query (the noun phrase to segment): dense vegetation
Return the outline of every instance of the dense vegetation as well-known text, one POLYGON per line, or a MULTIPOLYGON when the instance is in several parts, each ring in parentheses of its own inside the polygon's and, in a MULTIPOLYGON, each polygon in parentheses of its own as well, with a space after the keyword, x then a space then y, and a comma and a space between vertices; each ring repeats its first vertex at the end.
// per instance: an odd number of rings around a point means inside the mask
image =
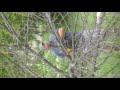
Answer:
MULTIPOLYGON (((74 60, 78 59, 78 61, 74 69, 75 72, 71 72, 69 59, 66 57, 62 59, 53 55, 50 50, 45 51, 41 51, 41 50, 40 46, 42 41, 48 41, 50 33, 51 33, 53 29, 57 28, 64 27, 66 31, 69 30, 83 31, 86 30, 92 30, 97 27, 96 26, 96 12, 50 12, 52 13, 46 12, 6 12, 2 13, 1 11, 0 16, 0 77, 3 78, 54 78, 75 77, 70 75, 73 73, 79 78, 80 77, 85 77, 106 78, 106 77, 113 78, 119 78, 120 76, 120 13, 118 12, 105 12, 102 18, 102 20, 100 24, 100 30, 104 29, 105 31, 104 37, 101 42, 101 46, 104 48, 99 48, 99 52, 97 56, 92 56, 86 53, 84 57, 84 53, 80 54, 75 54, 74 58, 72 59, 74 60), (94 62, 95 60, 95 64, 94 66, 94 62)), ((80 53, 82 52, 77 52, 80 53)))

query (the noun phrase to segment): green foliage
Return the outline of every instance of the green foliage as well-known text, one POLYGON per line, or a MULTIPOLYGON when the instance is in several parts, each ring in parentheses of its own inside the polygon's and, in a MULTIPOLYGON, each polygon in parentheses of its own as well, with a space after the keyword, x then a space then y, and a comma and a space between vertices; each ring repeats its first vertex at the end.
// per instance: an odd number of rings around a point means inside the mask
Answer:
POLYGON ((0 78, 5 78, 9 77, 7 72, 6 69, 1 67, 0 70, 0 78))
MULTIPOLYGON (((36 73, 38 77, 47 78, 56 78, 63 77, 57 73, 51 68, 49 66, 42 62, 40 58, 38 58, 34 55, 25 49, 23 48, 17 43, 16 38, 10 35, 11 31, 9 32, 0 27, 0 74, 0 78, 17 77, 30 77, 30 78, 34 76, 28 69, 24 67, 24 64, 31 70, 35 73, 36 73), (14 44, 15 44, 19 45, 16 47, 12 46, 12 52, 8 51, 7 47, 14 44)), ((36 51, 39 55, 45 58, 51 63, 59 69, 65 72, 69 72, 68 68, 69 64, 66 58, 62 59, 54 56, 51 52, 51 50, 38 52, 40 51, 39 44, 42 42, 39 40, 37 40, 36 35, 40 35, 41 38, 42 36, 43 41, 48 41, 50 33, 48 25, 46 23, 39 19, 35 19, 30 13, 24 12, 4 12, 7 17, 8 21, 13 28, 16 32, 20 40, 24 45, 27 41, 28 42, 31 48, 36 51), (26 36, 26 33, 28 29, 28 36, 26 36), (29 25, 29 28, 26 26, 29 25), (28 38, 28 41, 25 39, 28 38), (28 20, 28 16, 29 14, 29 18, 28 20)), ((70 30, 75 30, 76 27, 76 31, 88 29, 90 30, 94 28, 95 28, 95 21, 96 13, 94 12, 75 12, 73 13, 69 13, 69 15, 64 18, 65 19, 61 21, 62 17, 59 15, 54 22, 57 27, 57 28, 62 27, 64 27, 66 31, 67 29, 68 31, 68 26, 70 30), (61 23, 58 22, 62 21, 61 22, 61 23)), ((95 78, 96 77, 120 77, 120 64, 119 66, 120 60, 120 52, 118 51, 114 51, 112 52, 110 57, 103 63, 104 58, 109 54, 108 50, 107 52, 103 52, 98 56, 98 60, 97 65, 100 65, 99 69, 97 70, 95 78)), ((104 20, 102 24, 101 24, 103 29, 107 27, 110 23, 110 27, 111 26, 115 23, 118 18, 117 17, 113 18, 113 15, 115 14, 119 16, 119 13, 112 13, 107 12, 104 18, 104 20)), ((105 41, 109 42, 118 46, 120 45, 120 37, 115 38, 115 43, 110 37, 105 41)), ((4 25, 5 27, 5 23, 2 17, 0 17, 0 24, 4 25)), ((55 15, 57 16, 58 13, 52 12, 52 19, 54 19, 55 15)), ((120 23, 116 23, 113 27, 119 27, 120 23)), ((67 13, 63 13, 63 18, 66 14, 67 13)))
POLYGON ((72 12, 70 16, 72 17, 68 19, 69 24, 70 22, 69 28, 70 26, 71 30, 74 30, 76 26, 76 31, 88 29, 90 30, 94 28, 95 24, 95 17, 96 13, 92 12, 87 13, 89 12, 74 12, 73 14, 72 12), (76 24, 74 23, 76 22, 76 24), (78 21, 76 21, 76 20, 77 20, 78 21), (75 24, 75 25, 74 26, 74 24, 75 24))
POLYGON ((2 29, 0 29, 0 40, 1 44, 10 44, 10 42, 11 42, 13 38, 11 37, 9 33, 2 29))
MULTIPOLYGON (((97 64, 101 66, 99 68, 101 69, 97 70, 96 75, 98 77, 113 77, 112 74, 118 72, 119 71, 120 67, 119 63, 120 65, 120 52, 116 51, 113 51, 111 54, 108 52, 101 53, 98 58, 101 59, 97 62, 99 63, 97 64), (111 57, 109 57, 105 59, 103 59, 109 55, 111 55, 111 57), (104 64, 103 61, 103 60, 105 60, 104 64)), ((118 74, 120 73, 116 73, 118 74)), ((119 76, 120 78, 120 75, 119 76)))
POLYGON ((117 37, 115 41, 116 46, 117 45, 120 45, 120 37, 117 37))

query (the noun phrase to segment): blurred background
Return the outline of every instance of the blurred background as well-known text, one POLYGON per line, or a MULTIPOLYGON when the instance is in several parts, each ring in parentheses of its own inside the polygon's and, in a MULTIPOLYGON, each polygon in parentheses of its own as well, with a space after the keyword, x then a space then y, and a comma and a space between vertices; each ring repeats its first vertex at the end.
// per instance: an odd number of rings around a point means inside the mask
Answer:
MULTIPOLYGON (((120 13, 118 12, 0 12, 0 78, 120 78, 120 13), (64 31, 67 32, 71 31, 74 33, 79 32, 83 34, 85 38, 85 40, 86 41, 82 42, 78 38, 74 40, 77 42, 81 42, 77 44, 79 48, 78 47, 76 52, 73 51, 68 57, 66 54, 64 58, 59 57, 52 53, 51 49, 47 50, 41 50, 41 46, 42 42, 46 42, 49 41, 49 37, 51 33, 55 34, 54 31, 60 28, 64 28, 64 31)), ((58 38, 59 44, 64 46, 60 46, 61 48, 65 47, 63 43, 59 37, 58 38)), ((71 42, 72 46, 71 48, 74 49, 74 42, 73 41, 71 42)), ((72 40, 74 39, 74 35, 73 34, 72 40)))

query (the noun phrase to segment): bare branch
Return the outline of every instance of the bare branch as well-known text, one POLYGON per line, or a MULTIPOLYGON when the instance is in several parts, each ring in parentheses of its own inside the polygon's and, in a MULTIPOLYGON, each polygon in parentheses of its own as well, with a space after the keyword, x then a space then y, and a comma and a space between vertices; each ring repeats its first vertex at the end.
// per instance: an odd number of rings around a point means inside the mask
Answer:
POLYGON ((35 51, 28 47, 24 47, 27 49, 32 53, 38 57, 40 59, 46 64, 53 69, 58 73, 66 77, 70 77, 66 74, 68 73, 63 72, 63 71, 58 69, 57 67, 52 64, 46 59, 37 54, 35 51))

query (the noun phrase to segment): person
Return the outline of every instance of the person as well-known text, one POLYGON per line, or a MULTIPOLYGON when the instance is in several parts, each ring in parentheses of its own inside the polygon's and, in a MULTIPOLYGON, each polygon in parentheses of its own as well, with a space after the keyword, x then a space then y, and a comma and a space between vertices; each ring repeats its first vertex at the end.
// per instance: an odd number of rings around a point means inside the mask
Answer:
MULTIPOLYGON (((71 56, 73 52, 72 41, 74 42, 74 51, 78 51, 76 50, 78 49, 80 44, 79 40, 82 39, 80 40, 84 41, 84 37, 81 32, 76 32, 70 31, 70 30, 65 32, 64 28, 60 28, 57 30, 54 31, 57 32, 64 45, 66 48, 67 51, 71 56), (73 39, 73 35, 75 35, 74 37, 74 41, 73 39)), ((52 53, 56 56, 62 58, 66 57, 65 56, 65 55, 62 50, 60 46, 59 42, 55 34, 52 32, 49 37, 49 42, 42 42, 42 50, 46 50, 51 49, 52 53)))

